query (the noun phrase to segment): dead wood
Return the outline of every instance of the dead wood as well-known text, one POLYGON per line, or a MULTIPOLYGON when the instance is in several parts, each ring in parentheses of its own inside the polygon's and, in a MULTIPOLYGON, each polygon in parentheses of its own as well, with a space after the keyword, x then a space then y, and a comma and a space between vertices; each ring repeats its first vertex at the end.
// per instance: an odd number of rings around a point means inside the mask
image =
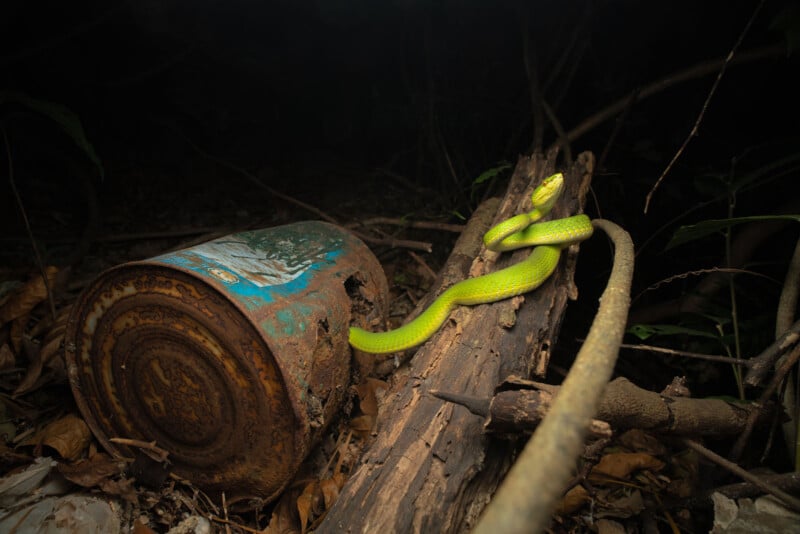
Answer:
MULTIPOLYGON (((507 375, 543 374, 547 366, 550 347, 556 340, 568 298, 577 296, 572 280, 578 247, 572 247, 564 256, 558 270, 541 288, 521 298, 456 310, 446 325, 418 351, 409 364, 393 375, 391 388, 380 410, 374 442, 366 452, 317 532, 463 532, 469 530, 507 472, 515 446, 511 442, 489 438, 483 433, 483 419, 428 394, 429 389, 445 389, 459 394, 487 397, 507 375)), ((554 171, 553 157, 521 157, 496 217, 496 222, 530 208, 530 194, 534 186, 554 171)), ((555 219, 580 212, 591 177, 593 158, 589 152, 579 156, 575 165, 565 172, 566 190, 553 212, 555 219)), ((472 277, 523 259, 529 250, 501 256, 483 248, 470 267, 472 277)))
POLYGON ((605 391, 596 417, 609 423, 615 428, 622 429, 636 428, 653 432, 687 436, 699 436, 718 438, 735 435, 743 432, 751 415, 754 411, 760 423, 766 423, 770 417, 771 411, 755 404, 735 403, 720 399, 706 399, 666 396, 639 388, 625 378, 618 378, 610 383, 605 391))
MULTIPOLYGON (((745 431, 750 417, 755 415, 757 424, 767 423, 774 413, 774 406, 761 406, 757 403, 735 403, 716 398, 702 399, 661 394, 640 388, 624 378, 616 378, 606 387, 598 405, 596 417, 609 424, 616 430, 639 429, 661 434, 699 437, 720 438, 739 434, 745 431)), ((548 412, 559 387, 549 386, 540 390, 536 382, 511 378, 491 399, 475 399, 470 397, 454 396, 444 392, 431 391, 435 396, 464 406, 472 412, 485 418, 485 431, 506 435, 510 435, 533 431, 548 412)))

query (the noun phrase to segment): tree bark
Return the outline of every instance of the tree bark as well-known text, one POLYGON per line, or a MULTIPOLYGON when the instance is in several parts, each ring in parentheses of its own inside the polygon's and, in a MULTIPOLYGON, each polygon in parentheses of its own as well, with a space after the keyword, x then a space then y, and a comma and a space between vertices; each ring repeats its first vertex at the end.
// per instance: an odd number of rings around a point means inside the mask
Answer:
MULTIPOLYGON (((619 377, 610 382, 606 387, 598 404, 596 418, 616 430, 638 429, 662 435, 702 436, 707 438, 718 439, 738 435, 746 431, 751 416, 757 419, 755 423, 762 426, 774 417, 774 405, 763 406, 756 403, 732 403, 722 399, 692 398, 653 392, 638 387, 623 377, 619 377)), ((466 407, 473 413, 485 417, 485 431, 503 435, 529 433, 533 431, 549 411, 560 386, 543 386, 537 382, 510 378, 490 399, 453 396, 447 393, 431 390, 432 395, 466 407)))
MULTIPOLYGON (((574 245, 563 254, 560 266, 544 285, 528 295, 492 304, 458 308, 439 332, 421 347, 409 364, 396 372, 379 413, 376 435, 316 533, 364 532, 466 532, 472 527, 510 466, 515 444, 489 437, 483 433, 484 420, 462 407, 445 402, 426 393, 430 388, 479 397, 490 397, 496 385, 509 375, 543 375, 548 363, 550 347, 555 343, 568 298, 578 296, 572 280, 578 248, 574 245)), ((541 180, 554 172, 554 157, 520 157, 495 222, 530 208, 530 193, 541 180)), ((554 219, 580 213, 589 186, 594 161, 591 153, 583 153, 565 174, 566 188, 553 211, 554 219)), ((502 256, 483 248, 469 270, 472 277, 518 261, 530 253, 525 250, 502 256)))

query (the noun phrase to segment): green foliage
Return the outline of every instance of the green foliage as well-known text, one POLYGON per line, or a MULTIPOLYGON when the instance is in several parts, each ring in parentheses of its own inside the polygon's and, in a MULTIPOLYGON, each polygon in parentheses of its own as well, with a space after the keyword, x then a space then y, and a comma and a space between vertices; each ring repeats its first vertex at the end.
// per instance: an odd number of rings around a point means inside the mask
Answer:
POLYGON ((719 339, 718 335, 704 331, 677 325, 665 324, 653 324, 649 325, 643 324, 636 324, 629 327, 626 332, 635 336, 641 340, 646 340, 654 336, 675 335, 685 335, 708 338, 719 339))
MULTIPOLYGON (((775 221, 800 221, 800 213, 761 214, 736 218, 737 198, 758 190, 761 197, 772 195, 773 183, 779 180, 785 182, 775 191, 784 191, 800 171, 800 146, 795 138, 778 143, 766 143, 752 147, 732 160, 729 168, 722 171, 717 170, 699 175, 694 179, 695 197, 701 201, 682 216, 712 204, 725 204, 728 218, 703 220, 678 228, 673 234, 665 250, 713 236, 722 237, 716 241, 725 258, 723 265, 731 265, 732 227, 745 223, 757 223, 775 221)), ((632 325, 627 332, 644 341, 655 337, 681 336, 680 343, 694 352, 712 353, 722 349, 727 356, 738 359, 747 354, 755 354, 771 341, 773 319, 769 310, 766 314, 758 312, 764 307, 764 286, 751 278, 728 276, 728 296, 709 297, 704 303, 704 313, 682 314, 675 324, 632 325)), ((732 369, 740 397, 745 398, 742 366, 733 365, 732 369)))
POLYGON ((511 162, 506 161, 501 161, 494 167, 488 169, 482 173, 476 178, 473 181, 473 186, 479 185, 496 178, 502 173, 512 168, 511 162))
MULTIPOLYGON (((736 195, 753 188, 764 187, 773 181, 800 170, 800 153, 795 142, 789 147, 792 151, 787 156, 771 159, 766 163, 750 171, 739 174, 708 174, 698 177, 694 183, 696 189, 701 195, 719 200, 728 199, 729 204, 736 195)), ((689 242, 698 240, 712 234, 723 232, 727 233, 733 226, 747 222, 786 220, 800 221, 800 214, 780 214, 709 220, 699 222, 695 224, 682 226, 676 230, 666 248, 667 250, 689 242)))
POLYGON ((800 222, 800 215, 772 215, 770 216, 755 216, 734 218, 717 220, 706 220, 693 225, 689 225, 681 226, 674 234, 670 241, 666 246, 666 250, 673 248, 686 243, 700 239, 709 235, 725 231, 736 225, 749 222, 762 221, 791 220, 800 222))
POLYGON ((21 105, 48 118, 57 124, 62 130, 89 159, 95 166, 101 178, 104 178, 104 168, 92 145, 86 136, 79 117, 68 108, 60 104, 30 97, 21 93, 7 92, 0 92, 0 106, 7 103, 21 105))
POLYGON ((492 184, 505 172, 513 168, 512 164, 507 161, 500 161, 493 167, 486 170, 473 180, 470 187, 470 200, 474 202, 477 196, 477 192, 482 188, 491 189, 492 184))

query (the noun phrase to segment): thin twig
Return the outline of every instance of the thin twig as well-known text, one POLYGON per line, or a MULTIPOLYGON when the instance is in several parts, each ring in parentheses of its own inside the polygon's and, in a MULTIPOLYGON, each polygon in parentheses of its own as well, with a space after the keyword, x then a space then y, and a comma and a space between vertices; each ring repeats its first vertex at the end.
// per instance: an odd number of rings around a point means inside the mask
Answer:
MULTIPOLYGON (((567 88, 569 84, 565 84, 561 74, 565 66, 580 62, 576 60, 576 54, 573 53, 576 49, 580 37, 586 35, 585 30, 586 24, 591 18, 591 8, 587 7, 582 11, 581 18, 577 23, 570 21, 571 33, 566 44, 559 44, 558 48, 561 52, 559 57, 547 73, 547 77, 541 85, 543 94, 548 94, 549 89, 556 84, 558 84, 558 88, 557 95, 568 94, 567 88)), ((557 108, 557 103, 554 102, 552 107, 557 108)), ((586 40, 584 37, 583 41, 585 44, 586 40)))
POLYGON ((397 239, 392 237, 380 238, 373 237, 359 232, 352 232, 363 241, 367 242, 374 245, 383 245, 392 248, 401 248, 414 250, 418 250, 429 253, 432 253, 432 244, 428 242, 417 241, 413 240, 397 239))
POLYGON ((571 147, 566 133, 560 121, 554 111, 542 96, 542 108, 550 121, 558 137, 557 143, 558 142, 564 155, 565 164, 571 166, 573 162, 571 147))
MULTIPOLYGON (((800 359, 800 345, 795 345, 791 352, 782 360, 776 372, 772 377, 766 388, 762 391, 757 403, 760 406, 765 406, 776 392, 785 378, 793 367, 800 359)), ((749 416, 746 428, 739 436, 731 451, 730 455, 731 459, 735 461, 739 459, 756 423, 757 413, 753 413, 749 416)))
POLYGON ((526 9, 522 23, 522 33, 523 59, 526 76, 528 82, 529 96, 531 104, 532 126, 533 130, 532 141, 530 147, 531 152, 541 151, 543 145, 544 129, 544 124, 541 103, 543 101, 539 85, 537 72, 532 63, 530 48, 529 11, 526 9))
POLYGON ((387 168, 378 167, 373 170, 373 174, 380 174, 389 178, 401 186, 412 191, 422 197, 432 197, 439 193, 436 190, 419 185, 410 180, 410 179, 387 168))
POLYGON ((599 158, 597 159, 596 169, 602 172, 605 166, 605 162, 622 128, 625 123, 630 112, 637 101, 639 96, 637 92, 633 92, 629 97, 626 105, 616 120, 612 131, 608 138, 599 158))
POLYGON ((135 439, 114 437, 109 439, 110 442, 130 447, 134 447, 140 450, 151 458, 158 462, 164 462, 168 461, 169 453, 168 451, 158 446, 156 441, 151 441, 149 442, 135 439))
POLYGON ((253 534, 260 534, 266 531, 259 529, 255 529, 247 526, 228 519, 212 514, 207 518, 211 521, 223 524, 227 526, 232 525, 246 532, 253 534))
POLYGON ((707 459, 736 475, 746 481, 751 483, 766 492, 776 497, 793 510, 800 511, 800 500, 756 476, 748 472, 736 464, 722 457, 698 443, 690 439, 684 439, 683 443, 688 447, 707 459))
POLYGON ((247 170, 224 159, 209 153, 205 151, 195 143, 182 131, 174 125, 165 121, 156 121, 160 124, 174 131, 183 138, 186 143, 196 152, 201 156, 239 174, 249 182, 257 187, 266 191, 271 195, 275 196, 315 214, 323 220, 332 224, 338 224, 337 220, 315 206, 306 203, 272 188, 264 183, 257 177, 247 170))
POLYGON ((745 379, 745 384, 751 387, 759 386, 766 376, 775 366, 775 362, 790 350, 797 346, 800 341, 800 320, 793 323, 786 331, 756 357, 751 358, 751 368, 745 379))
POLYGON ((230 534, 231 533, 229 521, 229 517, 227 504, 225 491, 223 491, 221 496, 222 498, 222 503, 223 515, 225 522, 225 530, 226 534, 230 534))
POLYGON ((697 276, 710 273, 746 274, 763 278, 767 280, 774 280, 771 278, 761 273, 754 271, 738 268, 734 268, 726 267, 722 268, 718 267, 711 267, 713 268, 700 269, 677 274, 661 280, 647 287, 634 297, 631 301, 634 303, 647 292, 655 290, 662 286, 673 282, 677 280, 687 279, 691 276, 697 276))
POLYGON ((761 0, 754 10, 751 16, 737 40, 724 61, 691 130, 681 146, 675 154, 652 188, 647 194, 643 212, 647 213, 651 199, 656 190, 684 151, 693 137, 697 135, 702 120, 727 68, 745 37, 764 4, 765 0, 761 0))
POLYGON ((435 272, 431 268, 420 256, 409 250, 408 253, 414 261, 418 263, 424 272, 427 276, 427 278, 431 280, 435 280, 437 276, 435 272))
POLYGON ((678 350, 655 346, 640 344, 622 344, 620 348, 660 353, 676 356, 728 364, 732 364, 744 366, 750 366, 749 360, 743 360, 727 356, 715 355, 678 350))
POLYGON ((464 230, 465 225, 458 224, 444 223, 433 221, 414 221, 402 218, 378 217, 373 217, 344 225, 348 228, 352 228, 364 226, 379 225, 387 225, 398 226, 406 228, 424 229, 437 230, 455 233, 460 233, 464 230))
MULTIPOLYGON (((639 102, 683 82, 705 76, 718 70, 727 59, 716 59, 706 61, 684 70, 673 73, 633 92, 638 93, 639 102)), ((609 119, 617 115, 625 109, 630 99, 630 94, 621 98, 582 121, 579 125, 568 132, 567 136, 570 142, 573 142, 609 119)), ((741 53, 728 64, 731 66, 773 57, 785 55, 785 47, 780 44, 756 49, 741 53)))
MULTIPOLYGON (((254 185, 266 191, 270 194, 293 204, 315 214, 323 220, 332 224, 341 226, 337 220, 318 208, 274 189, 265 184, 257 177, 245 169, 221 158, 205 152, 177 128, 167 123, 160 123, 177 131, 192 148, 202 156, 220 165, 238 173, 254 185)), ((431 253, 433 244, 425 242, 387 238, 376 238, 354 231, 353 232, 356 236, 366 242, 379 245, 385 245, 395 248, 404 248, 424 251, 431 253)))
POLYGON ((34 255, 36 263, 42 277, 46 291, 51 315, 55 322, 56 317, 56 312, 53 294, 47 274, 45 266, 38 248, 36 242, 26 211, 14 179, 13 164, 9 141, 6 129, 0 126, 2 130, 5 149, 8 162, 8 173, 9 181, 17 206, 20 211, 34 255))

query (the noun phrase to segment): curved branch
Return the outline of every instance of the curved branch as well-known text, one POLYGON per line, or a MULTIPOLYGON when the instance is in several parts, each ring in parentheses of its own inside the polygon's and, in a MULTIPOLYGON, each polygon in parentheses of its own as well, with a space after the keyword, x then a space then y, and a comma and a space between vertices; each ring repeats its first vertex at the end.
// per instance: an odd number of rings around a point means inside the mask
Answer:
MULTIPOLYGON (((669 75, 623 97, 589 117, 567 133, 567 141, 573 142, 588 132, 624 110, 632 98, 640 101, 663 91, 673 86, 689 80, 702 77, 717 72, 725 62, 725 57, 706 61, 684 70, 669 75)), ((741 53, 729 62, 729 66, 756 61, 767 58, 785 55, 785 49, 781 44, 759 48, 741 53)))
POLYGON ((800 239, 798 239, 795 249, 788 268, 777 308, 776 319, 775 337, 778 338, 788 330, 795 321, 795 312, 797 305, 800 292, 800 239))
MULTIPOLYGON (((800 239, 799 239, 789 265, 777 307, 775 337, 779 338, 789 329, 794 321, 800 287, 800 239)), ((798 442, 798 428, 800 424, 797 402, 796 369, 789 374, 781 401, 790 420, 782 425, 784 436, 789 449, 790 457, 796 468, 800 465, 800 442, 798 442)))
POLYGON ((587 337, 551 409, 526 446, 474 530, 475 534, 540 532, 546 527, 555 504, 572 474, 574 464, 581 452, 589 422, 596 411, 600 397, 612 373, 624 332, 629 304, 634 260, 633 243, 628 233, 610 221, 596 220, 592 224, 609 235, 615 246, 614 263, 608 284, 600 300, 600 306, 587 337))

